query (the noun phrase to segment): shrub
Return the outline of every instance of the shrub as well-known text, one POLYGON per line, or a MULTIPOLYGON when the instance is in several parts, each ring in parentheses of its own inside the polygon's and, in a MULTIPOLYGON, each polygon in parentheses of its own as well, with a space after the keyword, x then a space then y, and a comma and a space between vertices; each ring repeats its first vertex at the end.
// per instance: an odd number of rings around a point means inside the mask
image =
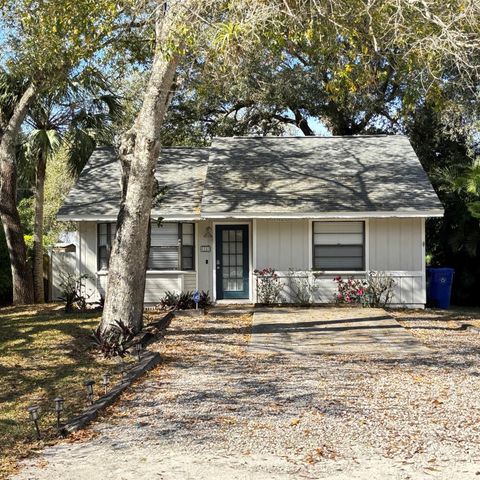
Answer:
POLYGON ((393 297, 393 291, 396 284, 395 280, 384 272, 369 271, 371 272, 367 272, 366 282, 367 286, 368 302, 370 307, 384 307, 390 304, 393 297))
POLYGON ((128 347, 135 334, 132 328, 120 321, 115 321, 115 322, 105 335, 101 333, 100 327, 98 327, 92 335, 94 346, 102 353, 105 358, 109 358, 117 356, 124 357, 128 347))
POLYGON ((254 272, 257 278, 257 296, 259 303, 270 304, 276 304, 283 301, 282 293, 283 287, 277 274, 273 268, 265 268, 262 270, 255 269, 254 272))
POLYGON ((293 269, 289 269, 289 275, 288 273, 290 291, 292 296, 292 302, 301 305, 308 305, 313 303, 315 294, 317 293, 320 287, 316 285, 314 279, 309 273, 298 275, 293 269))
POLYGON ((395 280, 384 272, 368 271, 365 279, 357 279, 350 277, 347 281, 338 276, 333 280, 337 283, 337 293, 335 296, 336 303, 357 304, 370 307, 384 307, 390 304, 393 297, 393 290, 396 283, 395 280))
MULTIPOLYGON (((160 301, 159 306, 162 309, 170 308, 174 308, 178 310, 182 310, 195 309, 196 306, 193 297, 194 292, 191 291, 187 291, 179 293, 176 292, 166 291, 163 297, 160 301)), ((204 309, 211 305, 211 301, 208 290, 206 293, 203 289, 200 293, 199 308, 204 309)))
POLYGON ((87 298, 81 293, 85 286, 85 280, 90 277, 85 274, 79 276, 72 274, 66 274, 61 276, 61 281, 59 285, 61 292, 59 299, 65 302, 65 312, 70 313, 75 310, 86 311, 86 302, 87 298))

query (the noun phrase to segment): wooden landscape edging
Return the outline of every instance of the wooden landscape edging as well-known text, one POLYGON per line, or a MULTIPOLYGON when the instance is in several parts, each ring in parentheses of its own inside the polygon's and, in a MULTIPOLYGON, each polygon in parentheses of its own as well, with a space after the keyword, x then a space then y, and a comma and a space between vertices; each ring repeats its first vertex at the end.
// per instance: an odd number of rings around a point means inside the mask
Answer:
MULTIPOLYGON (((65 436, 81 429, 97 418, 100 412, 114 403, 127 388, 136 380, 147 371, 152 369, 161 362, 161 355, 157 352, 153 352, 145 351, 140 354, 140 361, 125 373, 125 378, 119 383, 112 388, 109 392, 98 399, 82 413, 67 422, 60 430, 61 434, 65 436)), ((158 335, 164 336, 164 333, 174 315, 174 311, 170 310, 161 319, 148 325, 145 330, 141 332, 129 342, 129 350, 133 350, 131 353, 134 354, 134 350, 135 344, 140 344, 144 347, 157 340, 158 335)))
POLYGON ((453 321, 458 325, 459 329, 458 327, 459 330, 464 330, 471 331, 476 333, 480 333, 480 328, 477 327, 467 322, 453 321))
POLYGON ((67 435, 85 427, 89 423, 96 419, 100 411, 113 404, 124 391, 138 378, 145 372, 151 369, 160 363, 161 357, 158 352, 147 352, 142 355, 139 363, 129 370, 124 379, 111 390, 97 400, 80 415, 69 421, 61 430, 62 435, 67 435))

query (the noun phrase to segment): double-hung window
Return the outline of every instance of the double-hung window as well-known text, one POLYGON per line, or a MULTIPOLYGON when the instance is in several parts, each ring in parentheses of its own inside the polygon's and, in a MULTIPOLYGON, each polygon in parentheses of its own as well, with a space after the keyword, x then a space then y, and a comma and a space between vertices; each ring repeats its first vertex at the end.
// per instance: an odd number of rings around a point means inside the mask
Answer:
POLYGON ((148 270, 178 270, 179 268, 180 245, 179 240, 179 227, 177 223, 164 223, 159 226, 154 223, 151 226, 151 239, 148 266, 148 270))
POLYGON ((156 224, 152 224, 151 229, 151 242, 149 260, 149 270, 194 270, 195 265, 194 256, 194 223, 162 223, 160 226, 156 224))
MULTIPOLYGON (((195 228, 193 223, 162 223, 159 227, 156 223, 152 223, 148 264, 148 270, 194 270, 195 266, 195 261, 194 254, 195 228)), ((111 247, 115 232, 115 224, 98 224, 98 270, 108 270, 108 264, 111 247)))
POLYGON ((313 222, 313 267, 315 270, 334 271, 361 271, 365 269, 365 223, 362 221, 346 221, 342 222, 330 221, 320 222, 313 222))

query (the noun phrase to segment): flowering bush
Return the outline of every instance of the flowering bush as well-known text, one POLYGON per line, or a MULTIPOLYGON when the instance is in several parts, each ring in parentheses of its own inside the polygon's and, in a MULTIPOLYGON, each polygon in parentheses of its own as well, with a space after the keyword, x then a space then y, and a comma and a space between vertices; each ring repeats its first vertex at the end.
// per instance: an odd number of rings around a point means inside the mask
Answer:
POLYGON ((282 294, 283 286, 275 270, 271 268, 265 268, 261 270, 257 269, 253 271, 257 278, 257 296, 259 303, 274 304, 282 302, 283 300, 282 294))
POLYGON ((366 279, 355 279, 353 276, 346 280, 339 276, 335 277, 334 280, 337 284, 337 293, 335 296, 336 303, 354 304, 372 307, 386 307, 392 300, 395 283, 394 279, 384 272, 379 272, 371 271, 366 274, 366 279))
POLYGON ((335 296, 335 303, 360 304, 364 306, 368 303, 366 297, 366 281, 351 277, 345 280, 340 276, 333 278, 337 285, 338 292, 335 296))

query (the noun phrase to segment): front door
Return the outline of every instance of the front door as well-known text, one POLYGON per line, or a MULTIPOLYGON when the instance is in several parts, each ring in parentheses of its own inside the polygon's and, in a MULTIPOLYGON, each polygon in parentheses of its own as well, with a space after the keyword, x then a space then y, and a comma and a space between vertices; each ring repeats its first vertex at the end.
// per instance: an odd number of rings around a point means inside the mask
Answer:
POLYGON ((216 225, 216 299, 249 299, 249 248, 248 225, 216 225))

